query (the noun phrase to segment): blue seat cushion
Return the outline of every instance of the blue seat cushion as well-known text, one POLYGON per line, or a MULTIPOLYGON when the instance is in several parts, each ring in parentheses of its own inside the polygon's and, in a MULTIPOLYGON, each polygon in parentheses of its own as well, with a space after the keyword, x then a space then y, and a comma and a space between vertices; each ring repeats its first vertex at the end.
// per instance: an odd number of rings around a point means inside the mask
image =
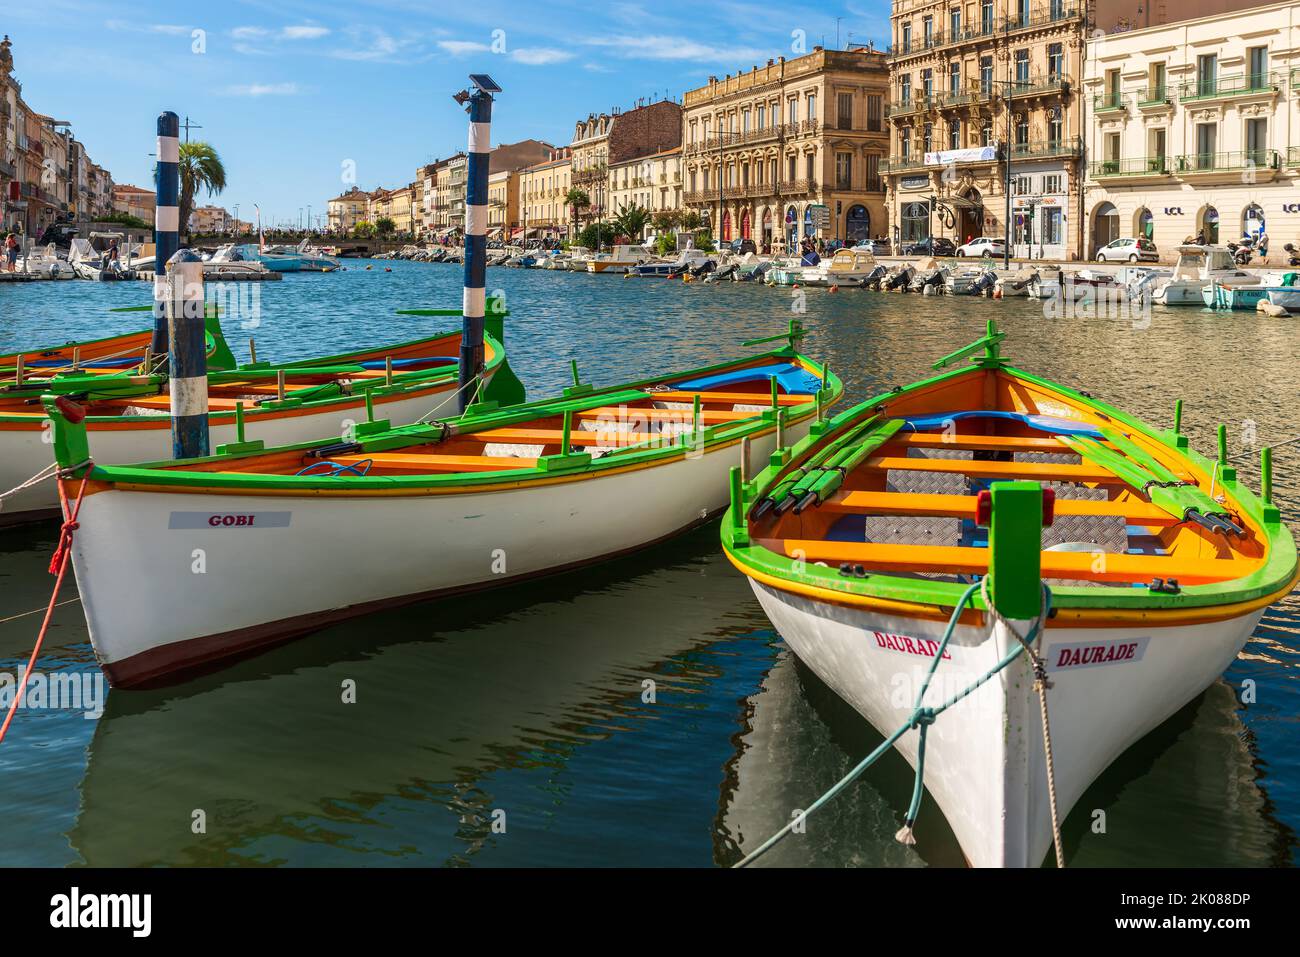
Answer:
POLYGON ((908 426, 917 431, 942 428, 949 421, 971 418, 996 418, 1015 421, 1034 429, 1055 434, 1102 438, 1101 432, 1080 422, 1050 416, 993 410, 964 410, 910 418, 906 420, 908 426))
POLYGON ((822 387, 821 379, 793 363, 778 363, 707 376, 677 383, 674 388, 685 391, 699 391, 717 388, 722 386, 761 381, 765 382, 774 376, 777 380, 779 388, 787 394, 813 395, 822 387))

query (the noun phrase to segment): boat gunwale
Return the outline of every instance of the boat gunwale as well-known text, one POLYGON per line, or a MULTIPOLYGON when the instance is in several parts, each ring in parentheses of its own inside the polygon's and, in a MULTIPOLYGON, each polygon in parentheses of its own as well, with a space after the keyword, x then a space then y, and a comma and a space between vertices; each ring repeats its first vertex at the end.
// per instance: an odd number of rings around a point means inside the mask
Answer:
MULTIPOLYGON (((367 498, 388 495, 414 496, 489 491, 504 491, 536 485, 575 481, 660 465, 699 452, 706 454, 739 443, 745 436, 765 434, 777 428, 769 408, 745 418, 702 428, 703 442, 694 445, 669 440, 644 449, 632 446, 584 462, 580 452, 571 467, 548 469, 537 465, 506 470, 347 477, 344 485, 334 476, 299 476, 270 473, 176 469, 172 460, 126 465, 94 466, 89 472, 88 496, 108 490, 205 494, 367 498)), ((785 359, 818 376, 828 394, 823 406, 829 407, 843 396, 844 383, 821 363, 788 348, 560 397, 553 397, 447 419, 458 426, 460 436, 609 404, 610 398, 668 382, 692 378, 724 369, 741 369, 773 359, 785 359)), ((443 435, 437 423, 401 426, 354 440, 363 446, 368 442, 409 439, 396 446, 385 446, 384 451, 424 444, 443 435)), ((345 439, 329 437, 301 443, 194 459, 196 465, 315 450, 345 439)), ((797 405, 784 405, 787 426, 803 422, 817 413, 816 393, 797 405)), ((654 393, 645 393, 638 398, 654 400, 654 393)), ((767 394, 755 393, 755 399, 767 400, 767 394)))
MULTIPOLYGON (((1250 519, 1268 555, 1246 575, 1225 581, 1185 586, 1176 594, 1111 586, 1053 586, 1054 624, 1065 624, 1068 617, 1093 624, 1109 611, 1119 618, 1138 610, 1169 611, 1256 603, 1266 605, 1289 593, 1300 579, 1295 540, 1282 520, 1265 521, 1264 504, 1242 481, 1219 479, 1220 485, 1250 519)), ((721 542, 728 558, 741 572, 778 589, 837 604, 895 606, 895 612, 917 617, 947 617, 967 586, 958 583, 873 572, 865 579, 843 577, 836 568, 797 560, 768 548, 760 540, 748 540, 749 518, 746 513, 739 526, 747 532, 743 545, 736 541, 738 527, 729 509, 722 523, 721 542)), ((867 399, 833 417, 826 429, 797 443, 783 464, 766 467, 745 490, 749 502, 774 486, 783 473, 815 449, 871 415, 883 403, 964 377, 1000 372, 1056 393, 1143 435, 1209 476, 1217 464, 1190 447, 1179 448, 1171 431, 1159 431, 1126 412, 1075 390, 1001 361, 991 365, 977 358, 974 362, 867 399)), ((983 611, 983 598, 976 594, 971 604, 983 611)), ((1156 623, 1149 615, 1138 620, 1156 623)))
MULTIPOLYGON (((245 421, 301 414, 301 409, 316 410, 333 405, 362 404, 367 391, 377 403, 397 400, 406 396, 446 384, 448 380, 458 381, 458 369, 441 368, 408 372, 394 372, 392 387, 379 378, 369 388, 357 388, 353 393, 301 400, 288 393, 283 402, 277 399, 268 405, 254 405, 251 399, 242 412, 245 421)), ((326 358, 307 360, 307 365, 277 364, 251 369, 222 370, 212 374, 240 382, 239 372, 297 371, 325 374, 329 365, 351 356, 369 356, 383 349, 356 351, 326 358)), ((158 428, 171 422, 169 411, 143 415, 86 415, 85 422, 89 425, 152 425, 158 428)), ((49 416, 44 410, 28 413, 0 412, 0 431, 38 430, 49 416)), ((485 372, 494 374, 506 357, 504 345, 486 333, 484 338, 487 349, 485 372)), ((459 336, 455 330, 384 347, 395 350, 459 336)), ((236 411, 209 409, 209 421, 234 420, 236 411)), ((128 402, 133 398, 154 398, 168 394, 160 391, 136 395, 125 394, 120 397, 128 402)), ((93 380, 104 386, 113 386, 114 378, 127 374, 113 373, 93 380)), ((31 397, 60 393, 47 388, 52 382, 30 392, 31 397)))

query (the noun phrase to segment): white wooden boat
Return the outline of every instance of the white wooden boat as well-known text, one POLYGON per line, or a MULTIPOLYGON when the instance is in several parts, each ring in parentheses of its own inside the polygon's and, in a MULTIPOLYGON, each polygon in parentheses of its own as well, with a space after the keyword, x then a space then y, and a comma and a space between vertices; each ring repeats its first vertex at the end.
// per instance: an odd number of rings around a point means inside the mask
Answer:
POLYGON ((1087 395, 1011 367, 1000 354, 1001 335, 990 325, 988 336, 938 362, 936 368, 974 353, 976 363, 863 402, 774 460, 751 484, 733 482, 733 503, 723 522, 723 546, 794 653, 886 737, 901 733, 896 746, 915 768, 920 760, 919 706, 939 709, 925 736, 924 784, 950 824, 971 865, 1038 867, 1054 841, 1046 753, 1035 671, 1011 628, 1026 637, 1046 674, 1054 784, 1060 820, 1110 762, 1215 681, 1241 650, 1266 607, 1289 593, 1299 578, 1294 540, 1267 491, 1259 498, 1237 479, 1222 441, 1217 462, 1188 450, 1186 436, 1153 428, 1087 395), (1044 618, 1038 576, 1050 587, 1050 617, 1044 618), (993 590, 982 594, 977 581, 987 576, 993 590), (934 679, 927 689, 922 676, 934 665, 934 679))
MULTIPOLYGON (((600 391, 577 385, 564 397, 455 420, 200 459, 129 467, 94 466, 79 516, 72 556, 95 654, 115 686, 153 683, 378 607, 515 581, 629 552, 702 522, 726 506, 728 472, 748 446, 756 462, 771 455, 780 429, 787 440, 803 436, 843 388, 837 379, 792 348, 600 391), (199 577, 191 568, 193 549, 203 549, 206 573, 199 577)), ((69 466, 88 458, 85 435, 54 409, 57 454, 69 466)), ((77 496, 79 476, 63 486, 77 496)))

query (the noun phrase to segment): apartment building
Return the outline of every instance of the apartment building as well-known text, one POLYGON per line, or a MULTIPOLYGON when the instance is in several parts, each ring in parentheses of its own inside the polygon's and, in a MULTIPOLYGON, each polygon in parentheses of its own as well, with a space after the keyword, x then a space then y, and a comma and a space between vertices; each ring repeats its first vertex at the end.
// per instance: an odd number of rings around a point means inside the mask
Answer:
POLYGON ((884 110, 890 81, 885 54, 867 49, 832 51, 816 47, 808 54, 788 61, 783 57, 721 79, 710 77, 707 85, 687 92, 683 101, 683 205, 700 213, 724 242, 739 237, 754 239, 760 248, 796 245, 801 236, 855 240, 885 234, 887 217, 881 167, 889 147, 884 110))
MULTIPOLYGON (((610 165, 608 180, 610 216, 616 216, 625 208, 636 205, 649 210, 652 214, 681 209, 682 179, 682 148, 678 147, 610 165)), ((650 234, 653 228, 648 226, 645 234, 650 234)))
POLYGON ((512 229, 510 236, 515 240, 544 237, 557 238, 570 232, 573 222, 573 210, 564 202, 573 183, 572 151, 569 147, 555 148, 547 160, 521 170, 519 176, 519 226, 512 229))
POLYGON ((682 107, 674 101, 663 100, 655 102, 639 101, 633 109, 625 111, 616 109, 610 113, 594 114, 576 122, 570 148, 572 159, 572 183, 587 193, 590 204, 580 211, 581 218, 588 221, 609 218, 618 213, 609 198, 610 168, 680 146, 682 135, 682 107))
POLYGON ((1083 0, 896 0, 891 18, 893 41, 889 49, 891 100, 889 108, 890 152, 885 174, 894 242, 909 242, 932 236, 946 236, 959 243, 981 235, 1009 236, 1016 256, 1030 258, 1078 258, 1082 249, 1083 107, 1078 91, 1086 23, 1083 0))
POLYGON ((1179 243, 1198 236, 1212 244, 1267 230, 1279 248, 1285 241, 1300 242, 1300 206, 1295 197, 1300 181, 1300 2, 1265 4, 1134 30, 1122 22, 1088 44, 1084 83, 1092 108, 1089 130, 1089 158, 1085 196, 1089 253, 1118 237, 1151 238, 1167 259, 1179 243))
MULTIPOLYGON (((156 190, 143 188, 128 184, 115 184, 112 188, 112 211, 136 217, 149 223, 153 223, 155 218, 156 198, 156 190)), ((192 216, 189 229, 196 229, 194 216, 200 211, 196 209, 192 216)))

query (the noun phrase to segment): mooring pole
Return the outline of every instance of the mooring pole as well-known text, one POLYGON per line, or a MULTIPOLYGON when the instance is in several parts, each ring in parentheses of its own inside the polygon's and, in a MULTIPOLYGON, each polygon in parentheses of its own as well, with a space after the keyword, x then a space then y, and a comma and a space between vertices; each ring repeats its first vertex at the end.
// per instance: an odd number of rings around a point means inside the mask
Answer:
POLYGON ((152 353, 158 357, 169 352, 166 304, 169 300, 169 291, 165 280, 168 264, 179 248, 179 116, 167 110, 157 118, 157 142, 156 205, 154 239, 155 246, 154 331, 151 346, 152 353))
POLYGON ((169 383, 173 458, 180 459, 208 456, 209 452, 208 395, 207 361, 205 341, 205 295, 202 262, 190 251, 178 251, 169 259, 166 280, 167 296, 165 303, 167 322, 165 327, 170 345, 169 358, 169 383))
POLYGON ((462 344, 460 354, 458 405, 461 412, 475 399, 485 362, 484 337, 485 315, 486 245, 492 90, 500 89, 486 77, 474 75, 471 79, 476 88, 472 94, 457 94, 458 103, 468 101, 469 122, 466 197, 462 344))

